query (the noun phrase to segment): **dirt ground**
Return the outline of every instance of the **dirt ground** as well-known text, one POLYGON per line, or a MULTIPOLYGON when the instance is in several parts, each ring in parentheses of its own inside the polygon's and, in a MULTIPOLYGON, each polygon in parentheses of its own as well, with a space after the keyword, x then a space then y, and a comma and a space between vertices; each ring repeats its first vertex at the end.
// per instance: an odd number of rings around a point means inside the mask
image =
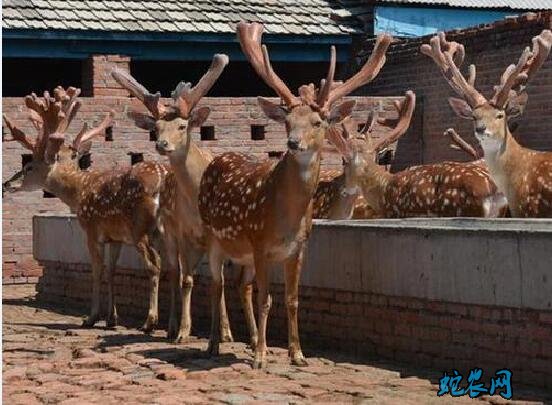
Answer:
POLYGON ((221 356, 209 359, 203 352, 207 345, 207 339, 195 337, 184 343, 177 345, 167 342, 163 331, 148 335, 127 327, 84 329, 80 328, 82 318, 76 313, 68 314, 59 309, 36 302, 33 284, 3 286, 3 400, 5 404, 121 404, 144 403, 148 404, 217 403, 233 404, 274 403, 320 403, 431 404, 487 402, 494 403, 552 403, 552 394, 539 390, 525 390, 514 388, 515 401, 506 401, 497 396, 480 398, 476 401, 469 398, 436 397, 439 374, 410 368, 396 363, 374 361, 367 363, 328 352, 307 353, 309 366, 304 368, 289 366, 285 348, 270 347, 269 366, 264 371, 251 370, 252 352, 244 343, 226 343, 221 346, 221 356))

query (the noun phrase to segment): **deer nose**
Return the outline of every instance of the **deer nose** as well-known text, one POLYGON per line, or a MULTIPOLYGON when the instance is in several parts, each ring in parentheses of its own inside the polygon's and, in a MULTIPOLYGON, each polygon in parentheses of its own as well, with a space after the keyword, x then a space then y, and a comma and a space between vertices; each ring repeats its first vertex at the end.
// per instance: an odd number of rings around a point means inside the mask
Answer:
POLYGON ((478 124, 475 129, 477 133, 482 134, 486 131, 486 127, 485 124, 478 124))
POLYGON ((159 140, 157 141, 156 142, 156 149, 159 150, 163 150, 167 148, 168 144, 169 143, 165 140, 159 140))
POLYGON ((289 149, 293 150, 297 150, 299 146, 299 141, 298 139, 290 138, 287 143, 289 149))

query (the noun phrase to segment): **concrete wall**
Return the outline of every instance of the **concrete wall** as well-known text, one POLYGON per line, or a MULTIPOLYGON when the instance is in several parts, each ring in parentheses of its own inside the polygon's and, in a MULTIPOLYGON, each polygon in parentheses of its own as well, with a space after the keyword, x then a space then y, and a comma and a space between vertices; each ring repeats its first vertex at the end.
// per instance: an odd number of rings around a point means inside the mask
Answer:
MULTIPOLYGON (((552 310, 552 278, 550 274, 552 259, 552 220, 503 219, 499 220, 473 219, 408 219, 402 220, 354 221, 317 221, 309 242, 301 284, 308 287, 407 297, 413 297, 431 300, 545 310, 552 310)), ((89 264, 84 236, 76 218, 70 215, 41 214, 33 217, 33 254, 38 261, 89 264)), ((119 261, 119 267, 141 270, 144 265, 132 246, 125 246, 119 261)), ((275 270, 274 282, 283 283, 282 273, 275 270)), ((208 275, 206 267, 202 266, 199 274, 208 275)))
MULTIPOLYGON (((550 275, 552 244, 552 220, 445 220, 399 220, 316 222, 309 242, 308 253, 301 280, 299 314, 302 343, 307 355, 314 354, 319 347, 329 347, 362 355, 377 355, 441 370, 455 368, 465 372, 476 366, 492 371, 506 366, 513 371, 515 381, 552 388, 552 286, 550 275)), ((39 299, 72 308, 82 308, 84 315, 89 308, 91 274, 81 232, 74 217, 43 215, 34 218, 34 255, 45 269, 37 285, 39 299)), ((148 282, 134 248, 124 247, 115 278, 115 289, 119 314, 123 320, 143 320, 147 311, 148 282)), ((193 333, 207 333, 210 316, 209 279, 204 264, 196 277, 192 301, 193 333)), ((275 271, 272 289, 274 302, 268 328, 269 342, 286 342, 286 314, 281 272, 275 271)), ((226 298, 234 336, 245 339, 246 333, 238 293, 238 269, 229 265, 226 271, 226 298)), ((167 319, 169 287, 164 273, 160 288, 160 318, 163 323, 167 319)))

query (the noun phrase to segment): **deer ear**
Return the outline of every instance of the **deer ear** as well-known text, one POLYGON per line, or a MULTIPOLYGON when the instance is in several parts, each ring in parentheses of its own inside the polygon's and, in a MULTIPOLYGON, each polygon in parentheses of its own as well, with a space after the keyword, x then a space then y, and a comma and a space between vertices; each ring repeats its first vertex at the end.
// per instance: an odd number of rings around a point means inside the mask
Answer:
POLYGON ((127 114, 128 117, 133 120, 136 126, 142 129, 150 131, 155 129, 155 119, 152 117, 146 114, 134 111, 129 111, 127 114))
POLYGON ((282 107, 262 97, 257 97, 258 103, 261 108, 266 116, 271 119, 277 122, 281 123, 285 123, 285 119, 288 112, 282 107))
POLYGON ((193 110, 188 121, 188 126, 191 127, 200 127, 207 119, 210 113, 210 108, 208 107, 201 107, 193 110))
POLYGON ((331 123, 340 121, 344 119, 351 114, 356 104, 356 100, 348 100, 332 108, 329 115, 329 120, 331 123))
POLYGON ((505 109, 508 119, 517 117, 523 114, 528 100, 528 96, 526 92, 523 92, 520 94, 509 98, 505 109))
POLYGON ((342 130, 338 129, 334 124, 326 131, 326 137, 329 142, 333 145, 342 156, 345 161, 351 161, 353 157, 354 153, 350 139, 345 139, 342 130))
POLYGON ((83 156, 87 154, 90 150, 92 146, 92 141, 90 140, 86 140, 88 141, 81 142, 78 146, 77 154, 79 159, 83 156))
POLYGON ((451 97, 448 100, 449 104, 455 113, 460 117, 466 119, 473 119, 473 112, 471 108, 465 100, 459 98, 451 97))

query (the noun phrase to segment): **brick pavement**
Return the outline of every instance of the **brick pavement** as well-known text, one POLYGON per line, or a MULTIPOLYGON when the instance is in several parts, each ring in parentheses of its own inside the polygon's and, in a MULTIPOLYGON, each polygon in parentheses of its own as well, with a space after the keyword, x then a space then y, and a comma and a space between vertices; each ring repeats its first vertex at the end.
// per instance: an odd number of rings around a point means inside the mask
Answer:
MULTIPOLYGON (((221 356, 214 360, 203 355, 208 340, 196 336, 183 344, 176 345, 166 342, 162 330, 147 336, 136 330, 124 327, 111 330, 101 328, 80 329, 81 317, 34 301, 34 284, 3 286, 3 401, 7 404, 26 404, 45 403, 76 404, 101 403, 105 405, 124 402, 128 404, 138 403, 159 404, 204 403, 248 404, 261 403, 340 403, 415 404, 474 403, 468 398, 436 397, 438 373, 408 368, 395 363, 372 361, 361 361, 331 353, 309 353, 309 367, 299 368, 288 365, 286 349, 270 347, 269 366, 265 371, 251 370, 252 353, 244 343, 226 343, 221 346, 221 356)), ((514 386, 518 401, 505 401, 496 396, 481 399, 491 403, 520 403, 524 400, 540 403, 552 402, 552 394, 537 390, 522 390, 514 386)))

